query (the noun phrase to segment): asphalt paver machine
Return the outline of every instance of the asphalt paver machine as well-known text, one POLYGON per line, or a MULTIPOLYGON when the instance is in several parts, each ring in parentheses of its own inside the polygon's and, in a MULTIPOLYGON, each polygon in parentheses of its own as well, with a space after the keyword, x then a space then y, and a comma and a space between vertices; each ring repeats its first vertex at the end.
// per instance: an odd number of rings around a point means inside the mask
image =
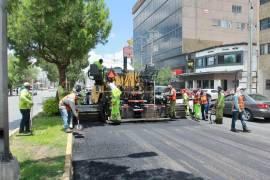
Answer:
POLYGON ((108 84, 113 82, 120 89, 122 93, 121 98, 121 117, 123 121, 129 121, 141 119, 150 120, 156 120, 165 119, 167 114, 166 99, 160 100, 156 101, 155 90, 155 79, 157 75, 157 70, 154 65, 146 65, 144 70, 140 72, 134 72, 120 71, 116 72, 113 68, 105 70, 100 70, 95 64, 91 64, 90 69, 88 73, 89 78, 95 81, 95 83, 91 90, 89 98, 89 104, 84 104, 76 106, 78 107, 80 114, 80 120, 95 121, 99 121, 108 122, 110 116, 111 108, 111 91, 108 84))

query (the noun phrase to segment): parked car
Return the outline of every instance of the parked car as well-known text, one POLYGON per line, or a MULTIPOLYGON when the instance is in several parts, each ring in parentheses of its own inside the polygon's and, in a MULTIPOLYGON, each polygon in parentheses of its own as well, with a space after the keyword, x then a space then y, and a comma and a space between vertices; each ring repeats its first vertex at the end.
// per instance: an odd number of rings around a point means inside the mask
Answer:
MULTIPOLYGON (((251 95, 245 94, 244 97, 245 106, 246 116, 247 120, 250 121, 254 118, 256 117, 261 118, 270 119, 270 107, 269 109, 270 104, 270 100, 269 98, 259 94, 249 94, 251 95)), ((232 106, 234 93, 229 95, 225 96, 225 100, 224 115, 232 115, 232 106)))
POLYGON ((218 99, 218 91, 214 89, 202 89, 202 91, 203 91, 210 95, 212 100, 214 100, 218 99))

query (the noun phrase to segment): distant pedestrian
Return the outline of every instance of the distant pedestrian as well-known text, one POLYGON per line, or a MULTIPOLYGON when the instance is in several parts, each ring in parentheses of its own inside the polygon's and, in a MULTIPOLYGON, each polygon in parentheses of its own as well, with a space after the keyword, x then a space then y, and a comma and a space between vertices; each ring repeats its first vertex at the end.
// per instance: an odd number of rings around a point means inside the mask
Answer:
POLYGON ((77 85, 73 90, 73 92, 69 94, 60 100, 59 104, 59 108, 60 112, 64 125, 64 129, 66 133, 70 133, 71 131, 70 127, 69 126, 73 119, 73 115, 78 119, 79 117, 75 106, 77 103, 80 91, 81 91, 81 86, 77 85))
POLYGON ((196 92, 194 96, 194 103, 193 101, 194 105, 195 120, 200 121, 201 115, 201 107, 200 100, 201 102, 200 95, 200 90, 198 88, 198 90, 194 92, 196 92))
POLYGON ((201 108, 202 120, 208 121, 208 113, 209 103, 207 97, 206 92, 202 91, 201 94, 201 108))
POLYGON ((22 89, 20 93, 19 100, 19 105, 20 111, 22 115, 22 120, 21 118, 19 133, 30 133, 30 112, 33 105, 32 94, 29 92, 30 88, 30 83, 26 82, 25 82, 22 89))
POLYGON ((216 113, 216 124, 223 124, 223 112, 225 104, 225 95, 224 95, 222 87, 218 87, 218 98, 215 105, 216 113))
POLYGON ((232 112, 233 116, 232 115, 231 131, 233 132, 237 132, 235 126, 235 124, 239 116, 242 125, 243 131, 244 132, 250 132, 250 130, 248 130, 246 123, 243 118, 243 117, 245 110, 244 97, 243 93, 243 89, 239 88, 237 88, 236 93, 233 98, 232 112), (240 112, 240 117, 239 115, 240 112))

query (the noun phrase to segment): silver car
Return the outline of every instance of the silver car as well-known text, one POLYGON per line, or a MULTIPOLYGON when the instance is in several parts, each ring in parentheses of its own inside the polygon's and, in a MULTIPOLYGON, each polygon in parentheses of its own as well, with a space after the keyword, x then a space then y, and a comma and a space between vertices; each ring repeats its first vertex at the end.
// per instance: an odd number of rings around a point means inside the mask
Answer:
MULTIPOLYGON (((259 94, 248 94, 250 95, 245 94, 244 96, 245 108, 246 114, 246 118, 249 122, 250 121, 254 118, 259 118, 270 119, 270 107, 269 109, 270 103, 270 99, 266 97, 259 94)), ((232 107, 234 94, 230 94, 225 97, 225 104, 224 111, 224 115, 232 115, 232 107)))

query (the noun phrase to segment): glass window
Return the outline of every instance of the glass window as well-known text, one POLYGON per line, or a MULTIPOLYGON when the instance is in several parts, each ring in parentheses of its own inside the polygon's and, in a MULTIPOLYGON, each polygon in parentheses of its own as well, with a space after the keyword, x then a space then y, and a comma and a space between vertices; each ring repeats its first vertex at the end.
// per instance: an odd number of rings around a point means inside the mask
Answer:
POLYGON ((214 80, 210 80, 210 88, 213 89, 214 89, 214 80))
POLYGON ((199 58, 198 60, 197 58, 197 67, 203 67, 203 58, 199 58))
POLYGON ((270 28, 270 18, 267 18, 260 20, 260 30, 262 30, 270 28))
POLYGON ((203 87, 204 89, 208 89, 209 87, 209 81, 207 80, 203 80, 203 87))
POLYGON ((224 64, 224 55, 219 55, 218 58, 218 64, 224 64))
POLYGON ((264 44, 261 44, 260 47, 260 55, 264 55, 265 53, 264 48, 264 44))
POLYGON ((269 101, 270 99, 268 97, 258 94, 250 94, 249 96, 258 101, 269 101))
POLYGON ((266 80, 266 90, 270 90, 270 80, 266 80))
POLYGON ((232 22, 231 21, 225 20, 221 20, 221 27, 229 29, 230 27, 231 29, 232 24, 231 26, 232 22))
POLYGON ((207 57, 207 66, 210 66, 215 65, 215 57, 211 56, 213 57, 207 57))
POLYGON ((238 5, 232 5, 232 12, 235 13, 241 13, 242 11, 242 6, 238 5))
POLYGON ((270 0, 260 0, 260 5, 264 4, 268 2, 270 2, 270 0))
POLYGON ((224 55, 224 64, 231 64, 236 62, 236 58, 234 54, 230 54, 228 55, 224 55))
POLYGON ((236 63, 241 63, 242 61, 242 54, 240 53, 236 55, 236 63))

